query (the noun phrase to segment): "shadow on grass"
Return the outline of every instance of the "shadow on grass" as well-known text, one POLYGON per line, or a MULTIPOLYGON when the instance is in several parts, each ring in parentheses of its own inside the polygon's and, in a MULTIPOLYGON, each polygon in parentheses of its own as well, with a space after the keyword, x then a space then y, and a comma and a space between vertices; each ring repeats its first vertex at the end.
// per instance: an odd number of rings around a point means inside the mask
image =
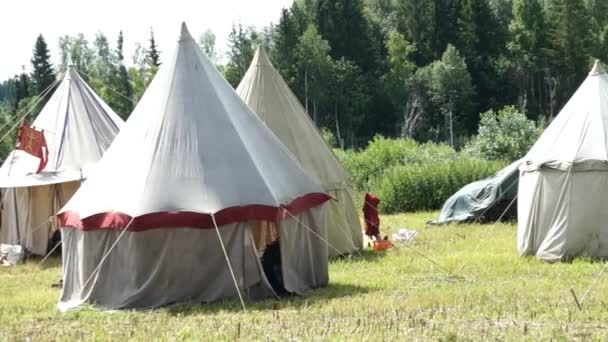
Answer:
MULTIPOLYGON (((278 299, 273 298, 256 301, 245 301, 247 311, 267 311, 287 309, 305 309, 320 303, 325 303, 330 300, 347 297, 355 296, 371 292, 375 289, 348 284, 329 284, 327 287, 317 289, 307 296, 291 296, 278 299)), ((167 307, 164 310, 170 314, 176 316, 187 315, 214 314, 220 312, 242 312, 242 307, 238 299, 227 299, 210 303, 192 304, 178 304, 167 307)))
POLYGON ((341 255, 330 259, 330 263, 341 262, 347 262, 351 261, 356 262, 364 261, 367 262, 375 262, 380 260, 387 255, 387 251, 374 251, 370 249, 365 249, 358 252, 351 254, 345 255, 341 255))

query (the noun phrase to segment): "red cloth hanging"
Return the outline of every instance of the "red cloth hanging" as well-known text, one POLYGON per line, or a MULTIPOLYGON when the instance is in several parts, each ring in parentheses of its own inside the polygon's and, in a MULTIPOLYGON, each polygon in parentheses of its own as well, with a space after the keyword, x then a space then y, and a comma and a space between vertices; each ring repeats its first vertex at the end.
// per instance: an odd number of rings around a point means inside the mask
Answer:
POLYGON ((39 131, 27 125, 24 124, 20 127, 17 139, 18 143, 15 149, 21 150, 40 159, 39 167, 36 172, 37 173, 41 172, 47 164, 48 160, 48 149, 44 135, 44 131, 39 131))
POLYGON ((379 227, 380 223, 378 208, 380 201, 376 196, 370 193, 365 194, 363 209, 365 222, 365 234, 370 237, 380 235, 379 227))

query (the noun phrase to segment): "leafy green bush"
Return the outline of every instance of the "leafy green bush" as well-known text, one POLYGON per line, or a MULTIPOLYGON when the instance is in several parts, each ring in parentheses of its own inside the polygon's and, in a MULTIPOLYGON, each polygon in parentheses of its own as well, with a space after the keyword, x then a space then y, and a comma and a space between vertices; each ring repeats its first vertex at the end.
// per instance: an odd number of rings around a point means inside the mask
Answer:
POLYGON ((449 146, 442 144, 425 143, 421 144, 409 139, 390 139, 379 136, 375 136, 366 149, 359 151, 338 151, 336 155, 350 175, 355 187, 361 190, 367 190, 375 178, 382 176, 385 171, 397 165, 409 165, 430 164, 458 158, 458 153, 449 146))
POLYGON ((382 201, 380 206, 382 213, 389 213, 437 209, 441 207, 446 199, 466 184, 486 177, 496 172, 505 166, 505 162, 491 162, 465 157, 459 159, 436 163, 428 163, 416 165, 398 165, 386 171, 382 177, 376 178, 372 185, 371 189, 382 201))
POLYGON ((385 213, 392 213, 402 211, 431 210, 439 209, 446 199, 463 186, 469 183, 486 177, 496 172, 507 164, 502 161, 488 161, 471 156, 468 152, 458 152, 444 144, 425 143, 421 144, 409 139, 389 139, 377 136, 370 143, 366 149, 359 151, 351 151, 335 150, 335 154, 349 173, 357 191, 371 191, 381 198, 381 210, 385 213))
POLYGON ((325 143, 332 148, 334 148, 338 147, 337 139, 336 138, 332 131, 326 128, 321 128, 320 132, 325 143))
POLYGON ((506 106, 497 113, 491 110, 481 114, 481 119, 479 127, 479 134, 472 139, 466 149, 474 156, 490 160, 507 160, 514 161, 524 156, 541 134, 542 130, 536 127, 535 123, 527 118, 512 106, 506 106))

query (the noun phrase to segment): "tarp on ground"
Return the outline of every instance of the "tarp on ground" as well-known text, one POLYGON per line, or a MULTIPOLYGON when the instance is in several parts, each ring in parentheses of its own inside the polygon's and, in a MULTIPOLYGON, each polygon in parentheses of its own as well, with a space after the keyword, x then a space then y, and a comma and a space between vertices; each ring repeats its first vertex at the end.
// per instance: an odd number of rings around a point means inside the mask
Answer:
POLYGON ((432 224, 442 224, 474 221, 474 220, 483 222, 497 220, 504 212, 506 217, 514 216, 517 207, 514 201, 517 195, 520 160, 514 162, 495 174, 487 178, 466 185, 449 198, 444 204, 437 220, 430 222, 432 224), (509 211, 514 215, 509 215, 509 211))

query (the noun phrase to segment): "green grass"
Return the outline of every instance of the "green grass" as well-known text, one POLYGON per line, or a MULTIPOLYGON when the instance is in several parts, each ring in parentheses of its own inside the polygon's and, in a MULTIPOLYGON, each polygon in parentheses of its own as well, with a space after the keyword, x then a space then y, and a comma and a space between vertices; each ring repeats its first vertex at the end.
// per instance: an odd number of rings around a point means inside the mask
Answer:
POLYGON ((42 268, 34 261, 13 268, 0 268, 0 340, 152 340, 359 340, 531 340, 607 340, 608 333, 608 274, 600 279, 579 310, 570 292, 572 287, 580 298, 604 265, 580 258, 571 263, 546 264, 533 258, 518 258, 515 246, 515 226, 511 224, 459 226, 424 228, 424 223, 434 217, 435 212, 381 217, 385 230, 403 227, 420 229, 419 235, 411 246, 441 266, 437 266, 410 249, 401 246, 384 253, 366 251, 362 257, 332 261, 330 268, 330 285, 308 297, 250 303, 246 312, 241 311, 238 301, 233 300, 207 305, 176 306, 150 311, 101 312, 89 309, 65 314, 58 313, 55 307, 59 291, 50 286, 61 278, 59 260, 52 260, 42 268))

